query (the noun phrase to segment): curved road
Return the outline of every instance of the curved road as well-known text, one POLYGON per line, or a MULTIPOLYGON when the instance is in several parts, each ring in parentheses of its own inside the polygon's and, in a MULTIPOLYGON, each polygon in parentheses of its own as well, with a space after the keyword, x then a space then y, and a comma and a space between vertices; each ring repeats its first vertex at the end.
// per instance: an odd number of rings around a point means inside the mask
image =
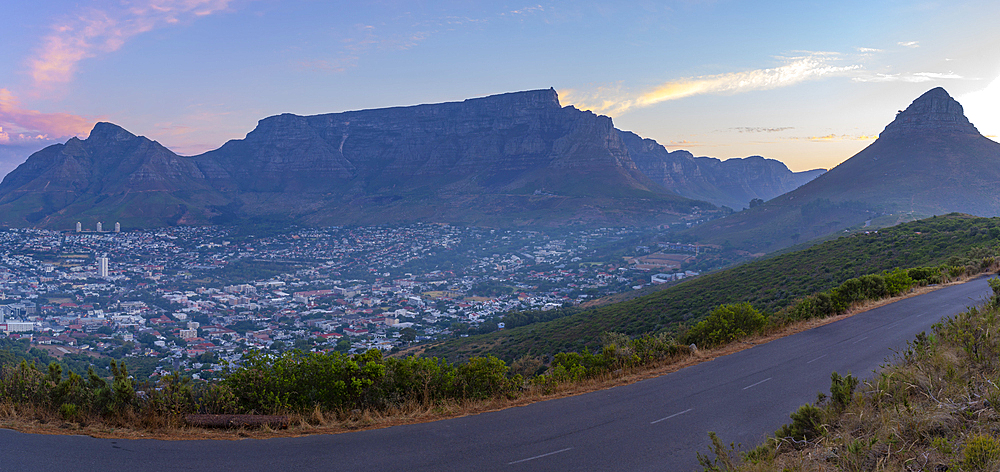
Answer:
POLYGON ((862 314, 636 384, 490 413, 429 423, 344 434, 261 440, 213 441, 108 440, 79 436, 30 435, 0 429, 0 471, 207 470, 269 471, 290 470, 467 471, 471 470, 536 471, 598 470, 692 470, 698 467, 694 451, 707 451, 707 431, 717 431, 723 441, 753 446, 787 421, 789 413, 829 389, 831 371, 867 376, 916 335, 934 323, 980 302, 991 292, 985 277, 890 304, 862 314))

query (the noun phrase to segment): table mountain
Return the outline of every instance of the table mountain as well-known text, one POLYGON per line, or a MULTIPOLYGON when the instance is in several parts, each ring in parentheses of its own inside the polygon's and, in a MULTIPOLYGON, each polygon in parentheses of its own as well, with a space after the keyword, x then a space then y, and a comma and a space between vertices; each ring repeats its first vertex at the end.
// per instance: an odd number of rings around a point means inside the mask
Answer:
POLYGON ((795 177, 773 161, 751 158, 764 172, 730 172, 726 163, 668 153, 654 142, 615 129, 610 117, 561 106, 553 89, 502 94, 456 102, 304 116, 286 114, 265 118, 243 139, 230 141, 218 149, 193 157, 180 157, 157 143, 108 123, 99 123, 88 138, 49 147, 33 155, 0 182, 0 224, 68 228, 80 220, 90 227, 97 221, 121 221, 126 227, 264 221, 310 224, 381 224, 423 221, 494 225, 563 224, 579 223, 607 225, 658 224, 695 211, 717 211, 710 201, 745 202, 751 197, 778 192, 795 177), (681 161, 680 170, 650 172, 658 163, 663 170, 681 161), (700 176, 684 176, 685 164, 700 176), (738 197, 722 195, 734 188, 738 197))
POLYGON ((729 243, 756 251, 769 251, 845 229, 879 216, 909 214, 925 216, 957 212, 981 216, 1000 216, 1000 193, 996 190, 1000 177, 1000 144, 982 136, 964 115, 962 106, 942 88, 935 88, 923 94, 893 120, 872 144, 828 172, 797 189, 754 208, 719 219, 691 230, 691 235, 707 242, 729 243))

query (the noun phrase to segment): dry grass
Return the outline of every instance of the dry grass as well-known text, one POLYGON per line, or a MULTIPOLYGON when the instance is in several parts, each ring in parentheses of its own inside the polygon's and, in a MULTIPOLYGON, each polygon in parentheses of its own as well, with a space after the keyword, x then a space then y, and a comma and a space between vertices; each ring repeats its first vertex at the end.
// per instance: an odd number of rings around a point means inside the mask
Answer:
POLYGON ((73 422, 66 421, 50 412, 0 401, 0 427, 35 434, 82 434, 103 438, 151 438, 167 440, 189 440, 204 439, 233 440, 249 438, 293 437, 316 434, 333 434, 442 420, 528 405, 532 403, 577 395, 630 384, 643 380, 660 376, 783 337, 837 321, 895 301, 929 292, 945 286, 963 283, 965 279, 933 287, 922 287, 899 297, 855 306, 848 313, 833 317, 792 323, 778 330, 713 349, 700 349, 692 353, 652 365, 620 371, 575 383, 565 383, 546 389, 530 386, 516 399, 503 398, 477 401, 452 402, 430 405, 411 403, 385 411, 367 411, 331 412, 317 408, 308 414, 291 414, 289 428, 276 430, 270 428, 248 429, 244 428, 229 430, 192 427, 177 417, 130 418, 127 413, 110 424, 105 420, 95 419, 73 422))
POLYGON ((1000 307, 995 304, 981 309, 973 309, 944 323, 930 336, 916 340, 897 360, 896 364, 887 368, 865 384, 843 411, 828 407, 823 411, 826 434, 799 448, 783 442, 774 451, 759 447, 759 462, 742 464, 737 470, 746 471, 782 470, 893 471, 1000 470, 1000 366, 997 361, 1000 345, 997 327, 1000 322, 1000 307))

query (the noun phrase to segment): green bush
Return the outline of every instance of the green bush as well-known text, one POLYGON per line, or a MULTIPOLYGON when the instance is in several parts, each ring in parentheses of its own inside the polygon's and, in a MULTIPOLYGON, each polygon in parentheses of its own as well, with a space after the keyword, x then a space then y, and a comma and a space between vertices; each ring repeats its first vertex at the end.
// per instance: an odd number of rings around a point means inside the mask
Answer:
POLYGON ((996 304, 1000 304, 1000 278, 992 277, 988 281, 990 287, 993 293, 991 299, 992 303, 996 304))
POLYGON ((897 296, 907 291, 917 283, 909 274, 908 271, 897 268, 892 271, 883 272, 883 278, 885 282, 885 296, 897 296))
POLYGON ((507 377, 509 368, 505 362, 494 356, 474 357, 467 362, 458 366, 455 377, 454 390, 456 396, 460 398, 483 399, 504 396, 512 396, 521 386, 524 380, 519 376, 507 377))
POLYGON ((832 372, 831 377, 831 402, 836 408, 843 409, 849 404, 852 398, 854 391, 858 384, 859 380, 850 374, 843 377, 836 372, 832 372))
POLYGON ((278 355, 269 354, 259 351, 248 353, 244 358, 242 367, 224 379, 223 383, 231 389, 242 409, 259 413, 295 410, 304 411, 319 405, 329 409, 357 408, 363 393, 385 374, 385 367, 381 362, 381 354, 374 350, 364 354, 349 356, 337 352, 325 353, 304 353, 294 350, 278 355))
POLYGON ((804 440, 807 441, 813 439, 822 435, 822 411, 816 406, 810 404, 806 404, 801 406, 798 410, 790 415, 792 422, 783 426, 775 432, 775 437, 779 439, 790 438, 800 441, 804 440))
POLYGON ((322 353, 306 353, 294 350, 278 355, 255 352, 245 356, 242 367, 225 378, 222 383, 231 393, 236 405, 244 412, 271 413, 289 411, 308 411, 318 406, 328 410, 345 410, 369 408, 383 410, 410 402, 429 404, 448 399, 485 399, 516 395, 524 381, 519 375, 509 375, 509 368, 505 362, 493 356, 472 358, 464 364, 453 365, 436 358, 383 358, 379 350, 371 350, 363 354, 347 355, 338 352, 322 353))
POLYGON ((994 437, 978 435, 966 442, 963 452, 963 466, 971 470, 995 470, 998 462, 1000 462, 1000 443, 994 437))
POLYGON ((924 284, 937 284, 942 282, 941 275, 941 269, 934 267, 918 267, 916 268, 912 268, 907 271, 907 275, 915 281, 924 284))
POLYGON ((743 337, 760 332, 767 325, 767 318, 748 303, 743 303, 722 305, 713 310, 706 319, 700 322, 690 329, 684 336, 685 344, 692 343, 700 346, 707 347, 722 345, 743 337))

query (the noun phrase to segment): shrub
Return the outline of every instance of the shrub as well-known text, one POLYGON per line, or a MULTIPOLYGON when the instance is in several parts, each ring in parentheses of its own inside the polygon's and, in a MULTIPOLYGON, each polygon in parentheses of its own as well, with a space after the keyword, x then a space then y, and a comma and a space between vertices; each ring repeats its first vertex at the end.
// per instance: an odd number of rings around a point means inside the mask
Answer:
POLYGON ((519 375, 509 379, 506 375, 509 369, 505 362, 493 355, 486 357, 475 357, 458 367, 455 377, 455 391, 461 398, 484 399, 502 396, 510 396, 517 392, 524 380, 519 375))
POLYGON ((988 280, 988 282, 993 294, 991 298, 992 303, 996 304, 1000 304, 1000 278, 993 277, 988 280))
POLYGON ((966 442, 963 452, 963 466, 972 470, 994 470, 998 462, 1000 462, 1000 444, 994 437, 978 435, 966 442))
POLYGON ((907 275, 915 281, 924 284, 934 284, 941 283, 941 271, 939 268, 929 267, 918 267, 916 268, 912 268, 907 271, 907 275))
POLYGON ((890 272, 888 271, 883 274, 883 278, 885 282, 886 295, 891 296, 896 296, 901 294, 908 290, 916 284, 915 280, 909 275, 908 271, 897 268, 890 272))
POLYGON ((319 405, 329 409, 354 408, 358 406, 363 392, 385 374, 380 352, 373 350, 368 353, 349 356, 338 352, 305 354, 300 351, 295 350, 279 355, 266 354, 259 351, 248 353, 241 368, 224 379, 223 383, 231 389, 242 409, 257 412, 279 412, 289 410, 307 410, 319 405))
POLYGON ((71 421, 76 420, 79 415, 79 408, 75 404, 71 403, 65 403, 60 406, 59 409, 60 416, 67 421, 71 421))
POLYGON ((803 440, 807 441, 819 437, 822 433, 821 427, 822 423, 822 411, 817 407, 810 404, 806 404, 801 406, 798 410, 790 415, 792 423, 783 426, 775 432, 775 437, 779 439, 788 438, 795 440, 803 440))
POLYGON ((858 384, 859 380, 850 374, 844 377, 840 376, 837 372, 832 372, 831 377, 831 401, 835 408, 844 409, 851 401, 854 391, 858 384))
POLYGON ((692 343, 701 346, 715 346, 731 342, 735 340, 758 332, 766 326, 767 318, 748 303, 743 303, 722 305, 713 310, 706 319, 698 323, 687 332, 684 338, 685 344, 692 343))

